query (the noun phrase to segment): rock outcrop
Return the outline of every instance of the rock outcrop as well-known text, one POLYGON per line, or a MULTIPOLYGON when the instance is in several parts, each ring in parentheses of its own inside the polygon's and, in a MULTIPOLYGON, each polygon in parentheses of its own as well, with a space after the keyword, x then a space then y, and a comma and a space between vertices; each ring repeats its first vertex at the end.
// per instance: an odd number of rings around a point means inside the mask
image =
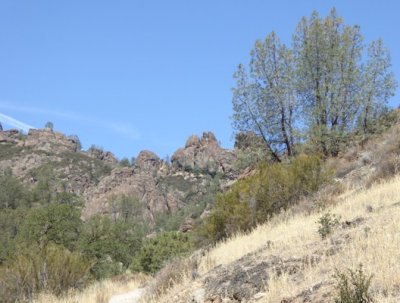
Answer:
POLYGON ((114 165, 118 163, 118 161, 114 155, 114 154, 108 151, 104 151, 103 149, 92 146, 88 149, 87 154, 88 156, 98 160, 103 161, 109 164, 114 165))
MULTIPOLYGON (((146 150, 140 151, 133 166, 121 167, 113 154, 100 148, 93 146, 87 151, 78 150, 78 143, 74 136, 68 137, 49 128, 44 129, 31 129, 26 136, 17 131, 0 131, 0 170, 5 170, 11 168, 13 174, 31 187, 38 183, 43 171, 56 182, 52 182, 52 192, 65 191, 82 196, 85 202, 83 217, 88 218, 98 213, 109 214, 111 201, 118 195, 126 195, 136 198, 144 208, 143 215, 150 224, 154 224, 157 213, 173 213, 185 206, 196 201, 208 193, 208 187, 214 176, 219 172, 218 185, 222 188, 232 181, 235 177, 232 167, 235 156, 233 151, 221 148, 213 133, 205 132, 200 139, 197 135, 190 136, 187 141, 184 148, 179 149, 172 157, 171 164, 161 159, 153 152, 146 150)), ((189 219, 180 227, 186 232, 193 229, 193 221, 189 219)))
POLYGON ((234 152, 232 151, 221 148, 215 136, 212 132, 204 132, 201 139, 196 135, 192 135, 187 141, 184 148, 179 149, 171 156, 171 161, 173 169, 178 170, 182 170, 194 172, 201 172, 207 174, 223 173, 232 176, 234 171, 233 164, 236 158, 234 152))
POLYGON ((6 131, 0 131, 0 143, 14 143, 18 141, 19 137, 20 134, 18 130, 10 130, 6 131))
POLYGON ((157 169, 159 168, 161 164, 161 160, 156 154, 152 152, 147 150, 144 150, 140 152, 136 158, 135 164, 139 167, 144 170, 148 170, 157 169))
POLYGON ((78 144, 75 139, 68 137, 61 133, 52 130, 48 128, 39 130, 37 129, 30 129, 27 136, 25 140, 19 140, 18 145, 25 147, 33 147, 38 150, 55 153, 70 152, 76 152, 78 148, 78 144))

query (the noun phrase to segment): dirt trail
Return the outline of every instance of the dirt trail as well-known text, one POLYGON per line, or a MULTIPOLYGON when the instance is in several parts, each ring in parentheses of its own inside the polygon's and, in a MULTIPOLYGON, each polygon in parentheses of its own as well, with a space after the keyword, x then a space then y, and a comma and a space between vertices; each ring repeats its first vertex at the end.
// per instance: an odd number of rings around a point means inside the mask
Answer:
POLYGON ((113 296, 109 301, 109 303, 137 303, 141 297, 144 293, 145 288, 140 288, 135 290, 124 294, 113 296))

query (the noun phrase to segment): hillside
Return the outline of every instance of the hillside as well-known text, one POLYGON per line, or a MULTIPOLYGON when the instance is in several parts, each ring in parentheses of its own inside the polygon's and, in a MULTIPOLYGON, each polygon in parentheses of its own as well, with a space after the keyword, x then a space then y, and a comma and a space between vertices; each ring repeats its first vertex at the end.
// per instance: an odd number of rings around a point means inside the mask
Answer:
POLYGON ((365 4, 341 3, 349 23, 329 4, 285 2, 173 4, 169 2, 145 5, 124 1, 97 5, 69 2, 62 5, 8 5, 3 12, 5 45, 3 88, 0 97, 0 303, 352 303, 400 302, 400 211, 400 108, 394 99, 400 92, 397 78, 399 57, 392 56, 389 48, 397 49, 390 13, 398 11, 400 5, 365 4), (96 145, 84 149, 78 135, 108 147, 110 151, 96 145), (128 151, 140 145, 142 149, 135 156, 128 151), (216 131, 218 138, 210 131, 194 134, 190 132, 208 129, 216 131), (225 148, 229 137, 235 141, 232 148, 225 148), (186 138, 179 145, 174 138, 186 138))
POLYGON ((0 171, 11 170, 12 175, 31 188, 35 187, 40 181, 46 182, 53 193, 65 192, 78 195, 84 199, 83 217, 87 219, 96 214, 110 214, 112 201, 122 195, 133 197, 138 200, 144 212, 144 218, 154 225, 158 215, 166 213, 175 213, 179 210, 191 205, 202 204, 196 212, 202 212, 207 206, 207 195, 211 187, 218 189, 224 187, 236 178, 237 173, 233 170, 233 164, 236 158, 235 153, 220 147, 213 133, 205 132, 200 139, 196 134, 190 137, 183 148, 178 149, 171 157, 171 163, 167 163, 151 151, 142 151, 138 154, 134 163, 130 165, 121 165, 112 153, 93 146, 87 151, 79 151, 77 139, 49 129, 31 130, 26 136, 14 130, 6 131, 0 131, 0 171))
POLYGON ((248 235, 240 234, 218 244, 200 259, 199 278, 191 282, 190 273, 186 273, 187 277, 168 292, 152 302, 318 302, 332 302, 335 295, 335 269, 345 273, 347 268, 354 269, 361 263, 366 274, 373 274, 371 288, 377 302, 398 302, 400 298, 398 286, 400 282, 400 269, 398 262, 400 247, 398 232, 400 216, 397 210, 399 206, 398 191, 400 187, 400 179, 398 176, 391 180, 374 186, 367 190, 349 190, 338 197, 337 205, 308 215, 295 215, 288 213, 282 214, 267 224, 260 226, 248 235), (322 241, 318 232, 319 225, 317 221, 328 211, 340 217, 340 224, 332 235, 322 241))
MULTIPOLYGON (((142 297, 129 302, 208 302, 279 302, 283 303, 318 302, 333 302, 338 295, 338 273, 350 277, 350 270, 355 274, 361 265, 364 278, 372 277, 369 292, 376 302, 399 302, 400 268, 397 261, 399 257, 400 243, 397 237, 400 217, 398 213, 400 180, 398 175, 399 165, 400 138, 398 134, 400 126, 397 122, 384 133, 375 135, 362 144, 355 144, 339 157, 328 159, 328 165, 337 169, 333 189, 325 188, 313 196, 303 200, 297 205, 274 217, 266 223, 258 226, 249 233, 239 233, 208 247, 199 250, 187 258, 179 258, 167 265, 153 277, 138 275, 128 275, 124 278, 104 281, 93 285, 83 292, 71 293, 63 299, 44 294, 37 302, 89 302, 107 303, 115 294, 127 294, 123 296, 142 297)), ((120 302, 120 297, 116 296, 109 302, 120 302)))
MULTIPOLYGON (((373 275, 371 289, 376 302, 398 302, 400 298, 399 286, 400 280, 400 267, 398 263, 400 248, 398 233, 400 214, 397 210, 399 206, 398 192, 400 187, 400 178, 397 176, 390 180, 373 186, 367 190, 348 190, 338 197, 337 205, 309 214, 300 214, 284 213, 268 223, 260 226, 249 234, 239 234, 202 253, 199 262, 198 276, 192 280, 192 268, 183 264, 165 269, 169 271, 149 282, 143 279, 130 281, 130 291, 147 284, 148 296, 154 294, 153 286, 171 282, 161 280, 173 276, 180 282, 155 299, 143 298, 143 302, 275 302, 287 303, 314 302, 333 302, 336 292, 335 270, 345 273, 347 269, 355 269, 361 264, 366 275, 373 275), (318 232, 318 220, 328 212, 340 217, 340 223, 330 236, 322 240, 318 232), (174 272, 173 271, 185 269, 181 272, 174 272)), ((97 291, 89 291, 60 301, 50 296, 45 296, 37 302, 106 302, 118 284, 126 286, 124 282, 115 281, 111 284, 101 284, 97 291), (99 299, 102 293, 105 299, 99 299)))

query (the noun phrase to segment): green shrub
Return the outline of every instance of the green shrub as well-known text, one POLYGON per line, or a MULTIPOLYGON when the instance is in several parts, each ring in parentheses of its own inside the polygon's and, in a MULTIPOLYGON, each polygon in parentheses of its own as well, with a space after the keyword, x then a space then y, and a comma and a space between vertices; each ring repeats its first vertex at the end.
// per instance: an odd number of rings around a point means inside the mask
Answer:
POLYGON ((177 232, 165 232, 145 241, 142 247, 134 257, 131 264, 130 269, 134 271, 141 271, 154 274, 161 269, 166 262, 176 257, 185 255, 193 249, 193 245, 189 235, 177 232))
POLYGON ((240 231, 248 231, 257 224, 265 222, 273 215, 294 205, 301 198, 315 192, 330 181, 332 173, 325 169, 323 161, 318 156, 312 156, 300 155, 289 163, 283 163, 261 164, 256 173, 246 179, 238 181, 225 193, 217 196, 217 201, 212 212, 199 232, 200 236, 205 236, 214 240, 218 240, 240 231))
POLYGON ((20 230, 20 228, 26 217, 30 209, 20 207, 16 209, 0 209, 0 264, 2 264, 8 255, 15 253, 15 240, 20 230))
POLYGON ((210 238, 214 240, 219 240, 227 237, 241 231, 248 231, 254 224, 251 211, 249 204, 241 200, 240 194, 242 190, 242 183, 238 183, 233 186, 233 188, 224 194, 217 195, 215 207, 210 215, 206 220, 204 225, 198 231, 200 237, 210 238))
POLYGON ((91 270, 91 274, 97 279, 106 278, 119 273, 124 269, 126 269, 132 260, 132 256, 140 250, 142 244, 143 230, 135 222, 118 220, 114 221, 109 218, 98 215, 88 220, 84 225, 80 236, 78 248, 84 255, 96 261, 91 270))
POLYGON ((0 209, 9 208, 14 209, 18 207, 27 203, 26 198, 26 192, 19 180, 9 174, 5 174, 0 177, 0 209))
POLYGON ((75 288, 84 287, 91 264, 77 253, 70 252, 61 246, 52 244, 42 246, 34 245, 27 247, 19 247, 18 252, 7 260, 0 269, 0 297, 6 302, 30 301, 40 292, 48 292, 56 295, 60 295, 70 288, 75 288))
POLYGON ((77 243, 82 225, 82 222, 80 218, 80 211, 79 209, 67 204, 59 204, 53 203, 48 205, 42 206, 31 210, 20 227, 20 232, 17 239, 19 243, 25 244, 54 242, 54 243, 62 245, 67 248, 73 250, 77 243))
POLYGON ((328 212, 322 216, 320 218, 317 223, 319 223, 318 232, 320 235, 322 239, 324 239, 333 232, 335 228, 339 225, 339 217, 328 212))
POLYGON ((372 275, 366 276, 362 268, 361 263, 357 270, 354 271, 348 268, 348 274, 341 272, 336 271, 335 277, 337 282, 337 286, 338 294, 335 300, 335 303, 369 303, 374 302, 370 289, 372 275))
POLYGON ((123 167, 127 167, 131 166, 131 164, 128 158, 125 157, 123 158, 119 161, 119 165, 123 167))

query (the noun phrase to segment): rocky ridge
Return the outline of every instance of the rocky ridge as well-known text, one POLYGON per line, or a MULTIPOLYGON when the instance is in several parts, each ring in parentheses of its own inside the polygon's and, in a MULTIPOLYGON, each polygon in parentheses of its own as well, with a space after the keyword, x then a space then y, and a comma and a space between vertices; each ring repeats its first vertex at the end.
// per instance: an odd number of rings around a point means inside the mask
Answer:
POLYGON ((112 153, 94 146, 85 151, 80 151, 76 137, 68 136, 50 129, 32 129, 25 135, 16 130, 0 131, 0 169, 4 171, 11 168, 12 174, 30 186, 34 186, 38 181, 39 172, 47 167, 55 179, 60 181, 53 186, 55 191, 65 191, 81 195, 84 199, 85 205, 83 217, 87 218, 98 213, 105 214, 110 213, 110 202, 119 195, 125 195, 135 197, 143 206, 145 217, 154 223, 155 217, 158 213, 173 213, 207 193, 207 187, 218 176, 218 186, 223 187, 236 178, 236 173, 233 168, 233 164, 236 159, 235 152, 221 147, 212 132, 204 132, 201 138, 196 135, 190 136, 184 147, 177 150, 171 157, 171 163, 167 163, 151 151, 143 150, 137 156, 134 164, 127 167, 120 166, 117 159, 112 153))

